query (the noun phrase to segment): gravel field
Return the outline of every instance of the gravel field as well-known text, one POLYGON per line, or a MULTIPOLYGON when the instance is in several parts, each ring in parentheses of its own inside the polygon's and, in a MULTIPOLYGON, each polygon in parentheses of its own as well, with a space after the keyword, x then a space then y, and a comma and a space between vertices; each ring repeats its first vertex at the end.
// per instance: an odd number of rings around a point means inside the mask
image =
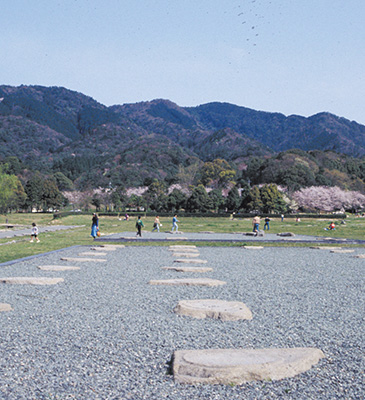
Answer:
POLYGON ((0 276, 64 277, 65 282, 52 286, 37 286, 0 284, 0 303, 10 303, 14 311, 0 312, 0 399, 89 399, 177 400, 188 399, 364 399, 364 385, 364 260, 352 257, 365 249, 357 249, 351 254, 338 254, 306 248, 265 248, 261 250, 250 250, 241 248, 199 247, 199 258, 207 260, 213 271, 203 274, 168 271, 160 268, 173 265, 174 257, 167 247, 135 247, 131 246, 107 252, 106 263, 60 262, 60 256, 74 257, 90 247, 75 247, 0 267, 0 276), (222 385, 177 385, 171 374, 171 355, 178 349, 241 348, 263 348, 267 347, 318 347, 326 357, 306 373, 279 381, 253 382, 238 386, 222 385), (254 315, 251 321, 224 322, 210 319, 200 320, 176 315, 173 311, 179 300, 209 298, 244 302, 254 315), (204 277, 226 281, 227 285, 216 287, 190 287, 152 286, 147 283, 154 279, 169 279, 177 277, 204 277), (81 270, 58 272, 38 270, 37 265, 78 265, 81 270))

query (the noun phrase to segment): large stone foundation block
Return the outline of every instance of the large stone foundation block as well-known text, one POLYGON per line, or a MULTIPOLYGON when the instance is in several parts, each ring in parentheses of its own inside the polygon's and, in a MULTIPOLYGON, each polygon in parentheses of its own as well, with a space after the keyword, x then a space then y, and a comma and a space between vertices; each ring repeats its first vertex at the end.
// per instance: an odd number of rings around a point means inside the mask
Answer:
POLYGON ((314 348, 288 348, 280 349, 271 348, 254 350, 244 349, 222 349, 200 350, 179 350, 174 352, 173 370, 175 381, 179 383, 194 384, 202 383, 209 384, 242 384, 249 381, 270 380, 278 380, 294 376, 308 370, 321 359, 325 356, 321 350, 314 348))
POLYGON ((175 259, 174 262, 177 263, 195 264, 206 264, 207 262, 207 260, 197 259, 175 259))
POLYGON ((21 284, 40 285, 54 285, 64 281, 64 279, 62 278, 58 278, 38 277, 8 277, 4 278, 0 278, 0 283, 15 284, 21 284))
POLYGON ((219 319, 223 321, 252 320, 252 314, 248 307, 244 303, 235 301, 229 301, 214 299, 200 299, 198 300, 181 300, 175 308, 174 311, 178 314, 200 319, 208 317, 207 318, 219 319))
POLYGON ((0 312, 2 312, 11 311, 12 309, 11 305, 6 303, 0 303, 0 312))

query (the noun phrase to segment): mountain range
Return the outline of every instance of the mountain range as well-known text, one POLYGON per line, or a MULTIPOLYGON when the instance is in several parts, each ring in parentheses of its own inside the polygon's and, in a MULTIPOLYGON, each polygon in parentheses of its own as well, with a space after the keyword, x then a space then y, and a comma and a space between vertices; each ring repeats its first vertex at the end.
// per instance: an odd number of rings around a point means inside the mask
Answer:
POLYGON ((338 116, 324 112, 308 117, 258 111, 232 104, 215 102, 193 107, 181 107, 171 101, 160 99, 132 104, 117 105, 108 107, 85 95, 62 87, 22 86, 17 87, 2 85, 0 89, 0 159, 10 156, 16 156, 25 164, 41 169, 53 168, 57 165, 67 166, 70 176, 76 178, 80 168, 97 169, 100 174, 114 180, 140 182, 150 176, 165 179, 172 178, 177 172, 180 165, 186 167, 200 160, 206 162, 220 157, 237 165, 243 165, 252 157, 267 158, 289 149, 332 151, 356 157, 365 157, 365 126, 338 116))

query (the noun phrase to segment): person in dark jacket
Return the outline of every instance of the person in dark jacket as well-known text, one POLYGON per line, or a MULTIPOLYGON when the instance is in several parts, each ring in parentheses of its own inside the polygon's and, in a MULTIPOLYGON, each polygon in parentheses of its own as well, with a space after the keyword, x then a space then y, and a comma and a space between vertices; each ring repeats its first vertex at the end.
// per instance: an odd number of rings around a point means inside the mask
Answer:
POLYGON ((91 229, 91 236, 95 239, 97 235, 97 233, 99 229, 99 221, 98 217, 96 213, 93 213, 91 229))
POLYGON ((142 232, 142 227, 144 227, 144 225, 142 221, 140 216, 139 215, 136 223, 137 232, 136 236, 138 236, 142 237, 141 230, 142 232))

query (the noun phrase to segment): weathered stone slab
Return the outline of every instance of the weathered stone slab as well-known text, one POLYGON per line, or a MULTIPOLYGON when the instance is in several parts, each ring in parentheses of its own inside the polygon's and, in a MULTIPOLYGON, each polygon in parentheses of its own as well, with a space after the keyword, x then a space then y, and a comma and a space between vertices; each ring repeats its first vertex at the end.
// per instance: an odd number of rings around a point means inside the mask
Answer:
POLYGON ((172 241, 181 241, 188 240, 188 238, 186 237, 179 237, 178 239, 171 237, 167 237, 164 239, 172 241))
POLYGON ((171 245, 170 244, 169 249, 183 249, 181 248, 188 249, 194 249, 198 248, 194 245, 171 245))
POLYGON ((361 254, 353 256, 355 258, 362 258, 360 259, 365 258, 365 254, 361 254))
POLYGON ((260 250, 264 248, 263 246, 248 246, 244 245, 246 246, 242 246, 243 248, 251 250, 260 250))
POLYGON ((205 234, 213 234, 216 232, 210 231, 201 231, 198 233, 205 234))
POLYGON ((290 232, 281 232, 283 233, 278 233, 277 236, 284 237, 294 237, 295 235, 294 233, 290 232))
POLYGON ((181 266, 173 266, 171 267, 162 267, 163 270, 173 270, 179 272, 195 272, 202 273, 209 272, 213 271, 213 268, 209 267, 199 267, 181 266))
POLYGON ((180 252, 178 253, 173 253, 172 255, 175 257, 179 257, 192 258, 199 257, 199 253, 193 253, 189 252, 185 253, 186 252, 182 253, 180 252))
POLYGON ((268 380, 279 380, 297 375, 308 370, 321 359, 325 356, 321 350, 314 348, 288 348, 280 349, 270 348, 268 349, 222 349, 200 350, 179 350, 174 352, 173 371, 175 381, 179 383, 195 384, 199 383, 214 384, 242 384, 249 381, 268 380))
POLYGON ((341 247, 333 246, 312 246, 309 248, 313 249, 324 250, 337 250, 341 249, 341 247))
POLYGON ((11 311, 12 309, 11 305, 9 304, 4 303, 0 303, 0 312, 2 312, 11 311))
POLYGON ((54 285, 64 281, 64 279, 62 278, 37 277, 7 277, 5 278, 0 278, 0 283, 15 284, 21 284, 40 285, 54 285))
POLYGON ((61 257, 61 260, 65 261, 76 262, 104 262, 108 261, 106 259, 90 258, 81 258, 83 257, 78 258, 72 257, 61 257))
POLYGON ((210 286, 210 287, 223 285, 227 283, 226 282, 207 278, 197 278, 193 279, 193 278, 189 279, 187 278, 185 279, 180 279, 158 280, 151 280, 148 284, 155 285, 174 285, 195 286, 210 286))
POLYGON ((330 253, 352 253, 355 251, 352 249, 341 249, 337 250, 331 250, 330 253))
POLYGON ((208 318, 219 319, 225 321, 248 320, 252 320, 252 314, 248 307, 244 303, 235 301, 229 301, 213 299, 201 299, 199 300, 181 300, 175 308, 174 310, 177 314, 189 316, 200 319, 208 317, 208 318))
POLYGON ((174 252, 182 252, 192 254, 198 254, 199 252, 199 250, 195 248, 169 248, 169 251, 174 252))
POLYGON ((76 270, 80 270, 80 267, 73 266, 57 265, 45 265, 41 266, 38 266, 38 269, 48 271, 67 271, 76 270))
POLYGON ((107 245, 109 244, 103 244, 105 245, 101 245, 99 246, 103 248, 103 250, 109 250, 107 249, 114 250, 120 248, 125 248, 125 245, 117 244, 113 244, 107 245))
POLYGON ((79 253, 79 256, 105 256, 108 254, 104 252, 90 251, 89 252, 85 252, 79 253))
POLYGON ((197 259, 175 259, 174 262, 179 263, 201 264, 203 264, 207 263, 207 260, 197 259))
POLYGON ((103 251, 101 252, 108 251, 114 251, 118 248, 114 247, 93 247, 89 250, 96 252, 98 252, 103 251))

